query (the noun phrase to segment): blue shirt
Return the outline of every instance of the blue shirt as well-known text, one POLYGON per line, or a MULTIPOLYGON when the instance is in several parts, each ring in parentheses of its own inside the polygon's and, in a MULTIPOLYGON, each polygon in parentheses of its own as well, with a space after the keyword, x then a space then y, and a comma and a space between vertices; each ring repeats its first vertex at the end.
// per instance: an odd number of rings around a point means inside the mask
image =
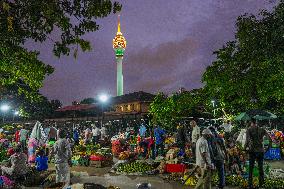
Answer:
POLYGON ((146 131, 147 130, 145 126, 146 125, 141 125, 139 131, 139 133, 141 137, 145 137, 146 131))
POLYGON ((37 157, 35 161, 36 163, 36 167, 37 171, 44 171, 48 169, 48 157, 46 156, 42 156, 37 157))
POLYGON ((78 141, 79 139, 79 134, 77 130, 75 130, 73 134, 74 141, 78 141))
POLYGON ((154 129, 154 133, 155 139, 156 144, 160 144, 164 142, 164 137, 162 137, 166 134, 165 130, 159 127, 158 127, 154 129))

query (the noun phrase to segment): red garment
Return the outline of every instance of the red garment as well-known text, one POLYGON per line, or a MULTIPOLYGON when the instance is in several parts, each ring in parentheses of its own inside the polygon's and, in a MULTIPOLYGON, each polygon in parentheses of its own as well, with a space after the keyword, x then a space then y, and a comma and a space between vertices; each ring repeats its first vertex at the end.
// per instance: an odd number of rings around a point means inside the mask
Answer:
POLYGON ((17 144, 20 140, 20 131, 18 129, 15 134, 15 141, 17 144))
POLYGON ((14 154, 14 152, 13 148, 9 148, 7 152, 8 156, 10 156, 14 154))
POLYGON ((154 144, 154 140, 153 137, 149 137, 145 139, 148 143, 148 148, 152 148, 150 147, 154 144))
POLYGON ((139 136, 138 134, 137 140, 137 144, 140 144, 141 140, 140 134, 139 136))

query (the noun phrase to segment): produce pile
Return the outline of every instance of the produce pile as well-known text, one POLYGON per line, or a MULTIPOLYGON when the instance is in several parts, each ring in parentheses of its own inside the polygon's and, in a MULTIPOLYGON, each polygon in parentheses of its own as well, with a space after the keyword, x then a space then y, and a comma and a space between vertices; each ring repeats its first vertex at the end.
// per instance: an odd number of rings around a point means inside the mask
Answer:
POLYGON ((117 172, 122 173, 128 173, 126 174, 134 173, 138 173, 143 174, 147 172, 147 171, 151 171, 153 168, 152 166, 146 163, 138 162, 131 162, 133 163, 120 164, 117 169, 117 172))
POLYGON ((108 148, 100 148, 100 145, 80 145, 76 147, 74 151, 74 155, 72 157, 72 165, 77 166, 75 165, 85 166, 89 166, 90 164, 90 160, 93 161, 112 161, 112 154, 110 149, 108 148))
MULTIPOLYGON (((230 176, 226 176, 226 185, 233 186, 241 188, 247 188, 248 186, 248 180, 243 178, 242 176, 234 175, 228 175, 230 176)), ((277 179, 267 178, 265 180, 263 188, 268 189, 280 189, 284 188, 284 180, 282 179, 277 179)), ((216 173, 212 178, 213 185, 217 185, 218 183, 218 177, 216 173)), ((257 187, 259 183, 258 179, 256 176, 253 180, 253 183, 254 187, 257 187)))
POLYGON ((91 155, 95 153, 100 147, 100 145, 98 144, 96 145, 79 145, 75 147, 74 154, 79 155, 91 155))
POLYGON ((0 162, 8 160, 9 157, 7 157, 7 150, 5 148, 1 147, 0 148, 0 162))

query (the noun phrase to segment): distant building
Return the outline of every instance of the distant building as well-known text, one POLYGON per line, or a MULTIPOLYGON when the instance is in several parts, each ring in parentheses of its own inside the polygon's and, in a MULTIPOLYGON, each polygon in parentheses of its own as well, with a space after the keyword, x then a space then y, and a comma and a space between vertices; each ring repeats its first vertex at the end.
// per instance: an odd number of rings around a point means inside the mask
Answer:
MULTIPOLYGON (((109 100, 109 104, 104 105, 104 120, 114 120, 127 118, 131 119, 142 118, 148 115, 149 111, 150 105, 153 101, 155 97, 155 95, 141 91, 135 92, 119 96, 113 97, 109 100)), ((57 112, 56 119, 52 119, 53 121, 76 120, 97 120, 101 119, 102 112, 102 108, 99 103, 91 104, 83 104, 73 103, 73 105, 69 106, 62 107, 55 112, 57 112)))
POLYGON ((120 115, 135 114, 139 114, 143 115, 148 114, 151 102, 154 100, 155 95, 141 91, 137 92, 131 93, 125 95, 114 97, 113 98, 111 104, 112 102, 112 110, 108 112, 105 112, 106 115, 120 115))

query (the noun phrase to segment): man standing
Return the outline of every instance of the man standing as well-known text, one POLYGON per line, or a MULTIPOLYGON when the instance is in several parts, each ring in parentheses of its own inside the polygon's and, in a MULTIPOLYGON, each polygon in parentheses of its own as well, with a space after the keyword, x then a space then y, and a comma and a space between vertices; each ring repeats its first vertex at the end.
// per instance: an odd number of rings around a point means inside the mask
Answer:
POLYGON ((160 155, 164 156, 164 150, 165 134, 166 134, 165 130, 156 125, 154 131, 155 140, 156 146, 156 158, 159 154, 159 150, 161 152, 160 155))
POLYGON ((20 131, 20 142, 22 146, 22 150, 26 149, 27 139, 28 134, 28 130, 25 129, 25 125, 20 131))
POLYGON ((94 128, 92 128, 93 142, 94 145, 98 143, 99 141, 100 134, 100 130, 96 125, 92 124, 92 127, 94 128))
POLYGON ((145 125, 143 124, 145 123, 142 123, 139 129, 139 134, 141 138, 142 136, 143 140, 145 138, 147 129, 145 125))
POLYGON ((248 150, 249 154, 249 189, 253 189, 253 182, 252 184, 253 176, 253 170, 255 162, 256 159, 258 163, 259 173, 259 187, 262 187, 264 183, 264 173, 263 164, 264 158, 263 137, 266 136, 269 140, 269 147, 271 147, 272 143, 272 141, 269 135, 266 131, 266 130, 258 126, 255 119, 251 119, 251 125, 247 130, 246 134, 246 138, 245 149, 248 150))
POLYGON ((90 129, 86 126, 84 133, 85 137, 84 135, 84 141, 86 145, 91 143, 92 141, 92 130, 90 129))
POLYGON ((73 133, 73 138, 75 145, 79 145, 79 143, 80 137, 79 139, 80 136, 79 135, 78 128, 74 128, 73 133))
POLYGON ((212 157, 213 163, 215 166, 217 170, 219 179, 218 188, 219 189, 223 189, 225 185, 225 159, 227 159, 227 155, 226 150, 225 143, 224 139, 219 136, 214 127, 211 127, 209 128, 212 133, 212 136, 210 140, 209 145, 211 144, 212 153, 212 157))
POLYGON ((190 123, 190 124, 192 128, 191 143, 191 145, 193 157, 195 160, 196 143, 200 136, 200 128, 199 128, 194 120, 193 119, 190 123))
POLYGON ((185 154, 185 146, 188 141, 187 142, 186 130, 184 126, 179 123, 179 125, 177 127, 177 136, 176 141, 178 146, 180 150, 180 155, 181 153, 183 157, 185 154))
POLYGON ((225 140, 227 141, 231 139, 232 124, 231 123, 228 119, 227 121, 223 123, 220 127, 223 127, 225 132, 225 140))
POLYGON ((56 183, 65 184, 63 185, 68 186, 70 183, 70 170, 69 166, 71 165, 71 158, 72 154, 69 142, 68 141, 66 138, 66 132, 65 134, 64 130, 59 130, 58 135, 58 139, 54 145, 52 152, 52 156, 54 153, 55 157, 55 161, 56 177, 56 183))
POLYGON ((202 133, 202 137, 197 140, 196 145, 196 164, 201 171, 201 174, 196 185, 195 189, 211 189, 211 181, 212 163, 209 150, 208 141, 207 141, 211 136, 212 134, 210 130, 208 129, 204 129, 202 133))
POLYGON ((107 130, 105 126, 106 125, 103 125, 100 130, 101 135, 101 139, 103 139, 104 141, 105 137, 107 137, 107 130))

